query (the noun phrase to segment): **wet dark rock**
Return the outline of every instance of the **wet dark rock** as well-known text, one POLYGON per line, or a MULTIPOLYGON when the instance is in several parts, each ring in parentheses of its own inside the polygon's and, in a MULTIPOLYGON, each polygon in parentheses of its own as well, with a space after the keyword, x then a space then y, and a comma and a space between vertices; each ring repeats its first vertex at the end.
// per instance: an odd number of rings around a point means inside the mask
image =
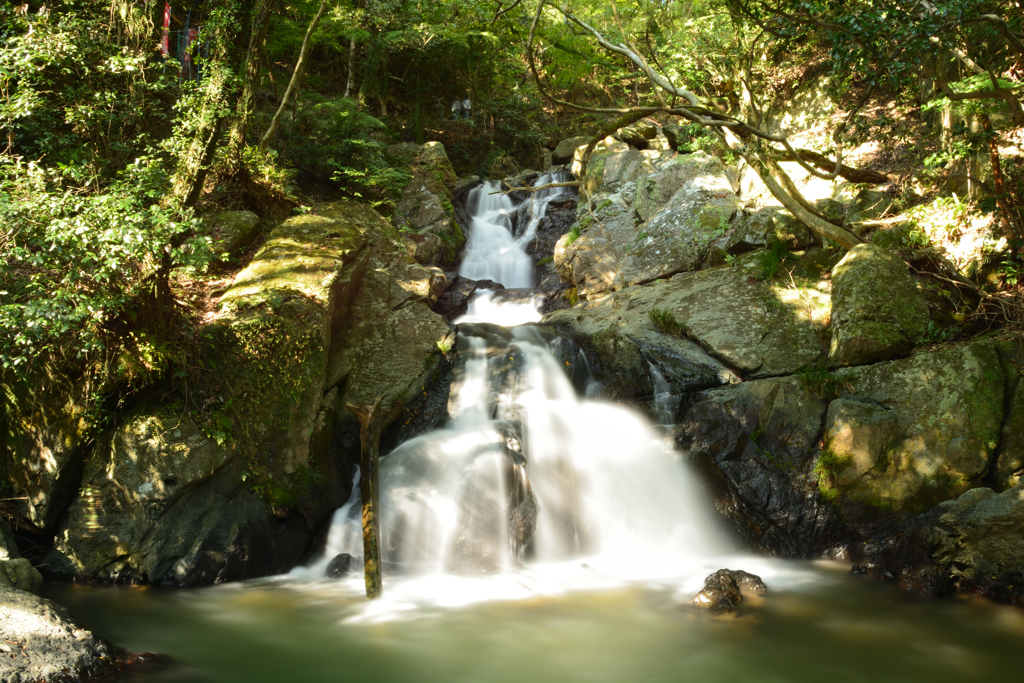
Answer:
POLYGON ((813 557, 851 537, 838 511, 820 497, 812 476, 825 410, 825 401, 805 389, 796 378, 753 381, 709 390, 686 397, 675 433, 676 444, 698 476, 717 513, 747 547, 771 555, 786 557, 813 557))
POLYGON ((742 570, 722 569, 706 577, 703 589, 690 600, 696 606, 718 612, 733 611, 742 600, 743 591, 763 594, 766 590, 766 586, 760 577, 742 570))
POLYGON ((361 570, 362 558, 357 558, 348 553, 342 553, 335 556, 329 563, 326 569, 326 576, 329 578, 344 578, 354 572, 361 570))
POLYGON ((465 314, 471 297, 478 290, 500 291, 504 289, 504 285, 488 280, 479 281, 457 276, 450 279, 450 284, 439 297, 437 302, 433 307, 434 312, 438 313, 450 321, 465 314))
POLYGON ((734 611, 743 598, 738 584, 728 569, 722 569, 708 576, 705 580, 705 584, 701 591, 691 599, 691 603, 696 606, 718 612, 734 611))
POLYGON ((531 258, 535 264, 540 260, 553 258, 555 245, 561 236, 569 232, 575 220, 575 214, 577 203, 577 194, 574 188, 567 188, 570 192, 554 199, 548 204, 544 217, 539 221, 535 238, 527 245, 526 252, 531 258))
POLYGON ((112 658, 117 652, 111 645, 75 623, 66 608, 31 593, 0 585, 0 678, 6 683, 35 683, 40 681, 77 680, 92 674, 106 672, 112 658))

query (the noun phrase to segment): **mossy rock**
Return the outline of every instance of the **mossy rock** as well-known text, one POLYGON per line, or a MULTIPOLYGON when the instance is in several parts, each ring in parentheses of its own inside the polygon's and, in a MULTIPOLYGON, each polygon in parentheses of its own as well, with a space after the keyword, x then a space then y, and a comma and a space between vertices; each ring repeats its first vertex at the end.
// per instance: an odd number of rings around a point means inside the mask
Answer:
POLYGON ((931 353, 919 353, 910 358, 840 371, 842 393, 829 412, 825 446, 846 461, 836 475, 840 493, 852 500, 880 508, 919 513, 944 500, 955 497, 980 483, 992 462, 1002 427, 1005 376, 992 343, 978 342, 931 353))
POLYGON ((928 321, 928 308, 905 264, 896 256, 873 244, 860 244, 849 251, 833 270, 832 303, 832 339, 829 357, 833 365, 848 366, 879 362, 905 355, 924 334, 928 321))

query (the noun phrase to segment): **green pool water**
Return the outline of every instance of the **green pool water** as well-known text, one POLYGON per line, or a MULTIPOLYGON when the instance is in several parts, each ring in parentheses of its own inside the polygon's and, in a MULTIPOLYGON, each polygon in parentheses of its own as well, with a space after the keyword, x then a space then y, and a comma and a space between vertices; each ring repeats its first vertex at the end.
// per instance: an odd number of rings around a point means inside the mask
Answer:
POLYGON ((371 606, 359 593, 359 579, 333 583, 278 578, 193 590, 166 591, 149 588, 48 585, 46 595, 66 605, 80 622, 123 648, 169 654, 177 664, 170 669, 141 676, 142 681, 235 682, 341 681, 441 683, 500 682, 629 682, 690 681, 702 683, 865 682, 1024 681, 1024 611, 971 599, 924 599, 862 577, 850 576, 842 565, 759 560, 749 567, 763 574, 770 589, 763 598, 747 599, 738 614, 714 618, 685 605, 694 579, 604 583, 566 575, 552 582, 536 576, 508 577, 496 583, 451 578, 441 586, 385 583, 386 601, 371 606))

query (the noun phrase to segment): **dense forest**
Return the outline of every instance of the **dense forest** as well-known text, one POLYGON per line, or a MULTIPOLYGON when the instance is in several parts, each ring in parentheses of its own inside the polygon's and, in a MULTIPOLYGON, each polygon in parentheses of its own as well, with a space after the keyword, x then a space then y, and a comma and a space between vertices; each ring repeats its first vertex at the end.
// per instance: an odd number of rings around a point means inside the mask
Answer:
MULTIPOLYGON (((997 268, 1000 285, 1016 283, 1024 175, 1016 145, 1024 121, 1020 81, 1024 69, 1019 7, 969 0, 931 3, 742 1, 601 3, 453 2, 266 2, 183 2, 165 4, 154 2, 73 2, 6 4, 0 45, 4 132, 1 351, 4 369, 22 372, 40 363, 79 363, 95 376, 95 393, 101 397, 182 369, 196 317, 180 288, 223 267, 201 227, 201 217, 219 208, 250 208, 266 220, 280 218, 316 199, 354 197, 386 211, 409 176, 384 155, 388 143, 441 140, 458 172, 487 174, 494 159, 508 153, 524 167, 538 167, 542 149, 573 133, 595 135, 645 117, 700 128, 687 145, 724 146, 770 173, 780 160, 796 160, 825 178, 875 171, 869 179, 918 193, 912 203, 952 191, 960 198, 950 215, 963 224, 987 215, 1009 246, 997 268), (813 149, 799 152, 785 139, 791 122, 782 115, 800 88, 819 91, 838 104, 817 126, 813 149), (474 102, 473 119, 452 120, 448 103, 467 96, 474 102)), ((850 246, 858 241, 808 210, 794 187, 777 187, 810 227, 850 246)))

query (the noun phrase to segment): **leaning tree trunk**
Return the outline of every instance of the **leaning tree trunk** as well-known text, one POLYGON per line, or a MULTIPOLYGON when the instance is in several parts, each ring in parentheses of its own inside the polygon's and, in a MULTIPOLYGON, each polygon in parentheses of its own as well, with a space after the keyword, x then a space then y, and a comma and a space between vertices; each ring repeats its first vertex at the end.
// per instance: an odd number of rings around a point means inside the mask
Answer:
POLYGON ((309 42, 327 6, 327 0, 322 0, 317 12, 309 25, 302 44, 297 62, 291 79, 267 130, 261 139, 258 148, 260 153, 264 152, 278 125, 281 117, 293 92, 301 78, 307 62, 309 42))

